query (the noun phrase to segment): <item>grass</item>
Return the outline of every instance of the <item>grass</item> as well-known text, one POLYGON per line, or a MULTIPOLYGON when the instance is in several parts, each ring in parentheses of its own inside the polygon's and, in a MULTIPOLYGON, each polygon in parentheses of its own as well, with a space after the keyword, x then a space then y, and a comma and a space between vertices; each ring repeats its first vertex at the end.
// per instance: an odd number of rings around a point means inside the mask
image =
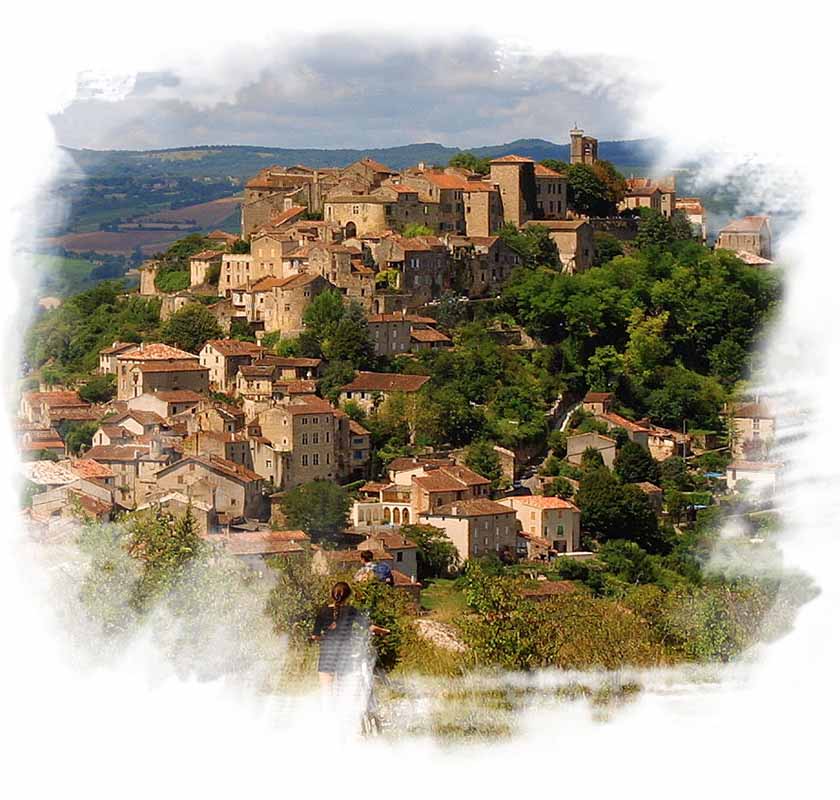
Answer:
POLYGON ((450 621, 455 617, 463 613, 466 608, 466 602, 463 594, 455 585, 455 580, 439 578, 431 580, 421 592, 421 609, 431 612, 431 617, 440 621, 450 621))

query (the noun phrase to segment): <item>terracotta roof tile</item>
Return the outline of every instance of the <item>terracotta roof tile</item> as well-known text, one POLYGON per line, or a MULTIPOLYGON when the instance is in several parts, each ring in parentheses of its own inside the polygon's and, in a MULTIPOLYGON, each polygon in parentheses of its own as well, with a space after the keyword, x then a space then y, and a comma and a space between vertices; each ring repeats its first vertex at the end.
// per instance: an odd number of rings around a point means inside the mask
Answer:
POLYGON ((368 391, 393 392, 397 391, 408 392, 416 392, 429 380, 429 376, 392 373, 380 373, 363 371, 358 373, 352 382, 342 387, 340 392, 368 391))

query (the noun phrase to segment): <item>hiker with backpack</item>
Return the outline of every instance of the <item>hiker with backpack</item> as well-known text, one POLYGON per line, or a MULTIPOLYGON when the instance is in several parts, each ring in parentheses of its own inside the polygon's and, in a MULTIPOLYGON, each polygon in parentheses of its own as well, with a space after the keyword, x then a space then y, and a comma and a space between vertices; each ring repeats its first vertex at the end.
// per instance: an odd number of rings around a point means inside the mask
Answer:
POLYGON ((353 578, 357 581, 377 580, 390 586, 394 586, 394 579, 392 571, 389 565, 383 561, 374 561, 373 553, 369 550, 364 550, 360 554, 363 564, 353 578))

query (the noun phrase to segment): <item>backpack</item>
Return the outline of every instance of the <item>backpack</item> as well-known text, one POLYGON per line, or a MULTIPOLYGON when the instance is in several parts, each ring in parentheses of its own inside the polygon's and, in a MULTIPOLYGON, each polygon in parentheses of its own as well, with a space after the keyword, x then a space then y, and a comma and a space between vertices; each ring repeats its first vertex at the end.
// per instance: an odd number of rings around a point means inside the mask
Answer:
POLYGON ((390 567, 387 563, 381 562, 377 562, 373 568, 373 573, 377 580, 393 585, 394 581, 392 572, 390 567))

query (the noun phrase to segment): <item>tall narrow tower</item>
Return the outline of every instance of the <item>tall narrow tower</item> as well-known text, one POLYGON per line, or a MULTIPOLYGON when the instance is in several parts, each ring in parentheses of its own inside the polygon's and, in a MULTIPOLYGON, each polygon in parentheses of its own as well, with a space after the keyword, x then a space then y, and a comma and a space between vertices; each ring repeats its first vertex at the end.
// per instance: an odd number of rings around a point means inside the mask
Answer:
POLYGON ((598 140, 593 137, 585 136, 584 131, 578 128, 576 124, 570 131, 570 164, 593 164, 598 158, 598 140))

